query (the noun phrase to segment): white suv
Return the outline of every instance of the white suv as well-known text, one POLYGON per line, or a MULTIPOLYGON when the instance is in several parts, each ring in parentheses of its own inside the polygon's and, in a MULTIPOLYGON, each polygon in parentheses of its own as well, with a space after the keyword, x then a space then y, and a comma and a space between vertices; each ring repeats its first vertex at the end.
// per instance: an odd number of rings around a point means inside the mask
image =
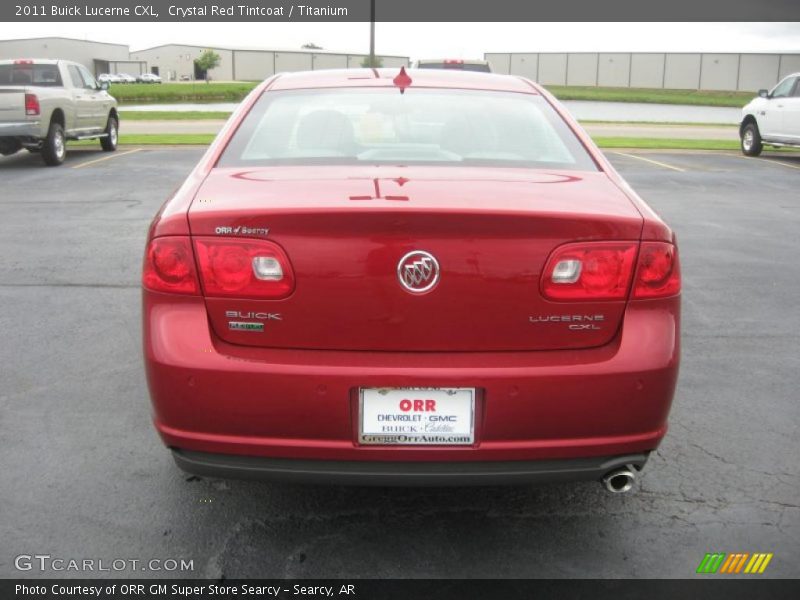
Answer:
POLYGON ((758 96, 744 107, 740 129, 741 150, 744 154, 750 156, 758 156, 765 145, 772 146, 789 146, 800 147, 800 72, 786 77, 770 91, 759 89, 758 96))

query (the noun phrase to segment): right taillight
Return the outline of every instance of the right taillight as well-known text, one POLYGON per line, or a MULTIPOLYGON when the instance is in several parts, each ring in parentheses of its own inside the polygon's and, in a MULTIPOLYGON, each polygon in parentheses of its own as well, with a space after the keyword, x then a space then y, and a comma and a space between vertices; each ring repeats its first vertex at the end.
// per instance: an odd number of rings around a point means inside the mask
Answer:
POLYGON ((145 252, 142 279, 142 283, 145 288, 153 291, 195 295, 199 295, 199 288, 191 245, 189 238, 180 236, 168 236, 154 239, 150 241, 145 252))
POLYGON ((561 246, 552 253, 545 266, 541 281, 541 289, 543 296, 551 300, 562 301, 592 301, 623 300, 627 297, 634 265, 637 247, 636 242, 603 242, 572 243, 561 246))
POLYGON ((549 300, 571 302, 625 300, 632 287, 632 297, 638 299, 666 297, 680 293, 680 274, 676 248, 673 244, 661 242, 601 241, 569 243, 556 248, 547 261, 540 282, 542 295, 549 300))
POLYGON ((640 249, 633 295, 634 298, 657 298, 677 295, 681 290, 680 267, 676 248, 673 244, 662 242, 642 242, 640 249))

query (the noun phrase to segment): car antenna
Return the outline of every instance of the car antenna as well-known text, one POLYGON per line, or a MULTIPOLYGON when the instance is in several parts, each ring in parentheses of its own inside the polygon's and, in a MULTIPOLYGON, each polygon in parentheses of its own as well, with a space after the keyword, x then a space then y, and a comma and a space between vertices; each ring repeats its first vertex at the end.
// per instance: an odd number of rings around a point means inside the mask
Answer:
POLYGON ((393 80, 394 85, 400 89, 400 93, 403 94, 406 88, 411 86, 412 80, 410 76, 406 72, 404 66, 401 66, 400 72, 393 80))

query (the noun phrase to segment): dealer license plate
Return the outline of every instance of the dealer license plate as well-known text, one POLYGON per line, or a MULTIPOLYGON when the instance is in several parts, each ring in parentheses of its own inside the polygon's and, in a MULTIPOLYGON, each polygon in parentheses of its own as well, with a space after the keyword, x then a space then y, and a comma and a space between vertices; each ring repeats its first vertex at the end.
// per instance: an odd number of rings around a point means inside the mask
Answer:
POLYGON ((475 388, 361 388, 360 393, 359 440, 361 444, 406 445, 472 445, 475 438, 475 388))

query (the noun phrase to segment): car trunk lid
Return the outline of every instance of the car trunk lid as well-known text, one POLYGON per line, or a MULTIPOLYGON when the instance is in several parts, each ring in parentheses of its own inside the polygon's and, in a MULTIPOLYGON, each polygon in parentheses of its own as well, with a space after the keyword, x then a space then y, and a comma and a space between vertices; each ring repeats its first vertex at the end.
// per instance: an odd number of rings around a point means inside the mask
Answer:
MULTIPOLYGON (((590 347, 607 343, 617 331, 626 301, 552 302, 542 297, 539 285, 541 271, 554 247, 577 240, 639 240, 643 218, 628 198, 602 173, 422 166, 418 167, 323 167, 219 168, 213 170, 197 194, 188 214, 193 237, 265 237, 285 249, 297 281, 292 295, 280 301, 206 297, 210 323, 218 336, 231 343, 279 348, 391 351, 515 351, 590 347), (401 258, 417 250, 429 253, 439 264, 439 279, 428 293, 414 293, 402 285, 401 258), (231 321, 261 323, 251 330, 231 329, 231 321), (593 327, 570 328, 574 318, 593 327)), ((430 264, 410 260, 410 267, 425 270, 430 264)))

